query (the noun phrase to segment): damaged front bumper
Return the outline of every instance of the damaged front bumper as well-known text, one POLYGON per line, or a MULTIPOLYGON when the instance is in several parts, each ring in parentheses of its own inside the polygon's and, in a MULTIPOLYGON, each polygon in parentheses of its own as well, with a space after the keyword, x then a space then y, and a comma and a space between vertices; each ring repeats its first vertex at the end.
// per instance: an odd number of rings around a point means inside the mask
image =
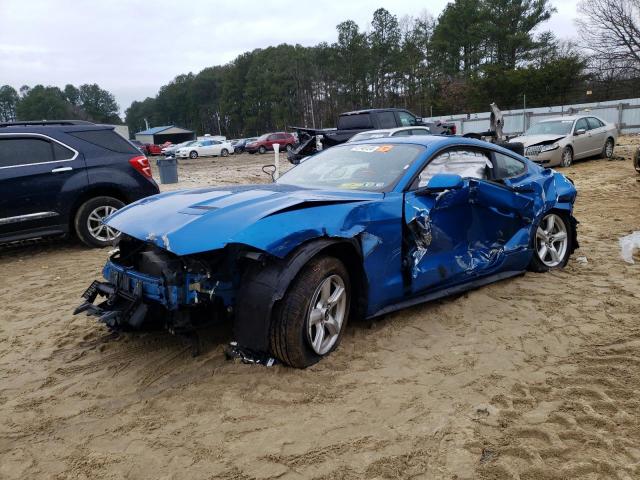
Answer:
POLYGON ((170 285, 162 277, 145 274, 122 266, 109 259, 103 270, 103 275, 107 282, 94 281, 82 295, 84 302, 74 310, 74 315, 84 312, 89 316, 95 316, 101 322, 113 329, 137 329, 141 327, 150 309, 154 306, 163 307, 170 315, 182 309, 197 305, 199 301, 199 296, 202 292, 202 275, 185 274, 180 285, 170 285), (104 298, 102 302, 95 304, 96 300, 104 298))

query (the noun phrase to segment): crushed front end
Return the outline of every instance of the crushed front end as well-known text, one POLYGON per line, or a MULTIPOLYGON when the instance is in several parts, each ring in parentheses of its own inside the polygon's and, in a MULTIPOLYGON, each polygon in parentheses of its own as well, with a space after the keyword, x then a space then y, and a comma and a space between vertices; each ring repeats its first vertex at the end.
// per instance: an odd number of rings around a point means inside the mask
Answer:
POLYGON ((232 309, 234 298, 234 285, 238 281, 235 266, 236 252, 221 250, 195 255, 179 256, 146 242, 123 235, 117 250, 110 256, 103 269, 104 282, 94 281, 83 295, 84 302, 75 310, 74 315, 84 312, 95 317, 113 330, 133 330, 163 327, 177 333, 191 330, 200 323, 216 320, 232 309))

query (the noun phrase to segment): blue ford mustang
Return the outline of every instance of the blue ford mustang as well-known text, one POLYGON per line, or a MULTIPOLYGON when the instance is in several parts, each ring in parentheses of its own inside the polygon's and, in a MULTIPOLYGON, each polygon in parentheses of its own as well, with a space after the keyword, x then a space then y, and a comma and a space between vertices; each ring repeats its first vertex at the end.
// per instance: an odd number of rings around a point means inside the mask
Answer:
POLYGON ((85 302, 75 311, 97 316, 112 329, 135 329, 162 324, 173 332, 187 332, 199 324, 225 316, 233 317, 235 340, 249 350, 267 353, 296 368, 310 365, 337 348, 349 318, 371 317, 517 275, 529 269, 540 272, 563 267, 577 246, 576 223, 571 211, 577 194, 572 182, 560 173, 541 167, 508 150, 486 142, 456 137, 428 136, 370 140, 333 147, 307 159, 272 184, 208 188, 170 192, 143 199, 115 213, 105 223, 122 232, 120 244, 103 269, 106 282, 95 281, 84 294, 85 302))

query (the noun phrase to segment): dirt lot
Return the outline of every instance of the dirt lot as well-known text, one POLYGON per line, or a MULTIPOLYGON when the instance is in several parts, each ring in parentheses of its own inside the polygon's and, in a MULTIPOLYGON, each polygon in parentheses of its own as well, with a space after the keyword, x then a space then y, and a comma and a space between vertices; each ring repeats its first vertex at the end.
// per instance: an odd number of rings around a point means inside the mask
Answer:
MULTIPOLYGON (((581 247, 565 270, 548 274, 528 274, 462 295, 392 314, 374 324, 351 323, 341 347, 322 363, 303 371, 281 367, 249 366, 226 361, 221 350, 230 337, 230 328, 205 332, 205 352, 194 360, 180 339, 161 333, 113 337, 91 318, 70 315, 85 287, 99 275, 108 251, 88 250, 68 240, 0 250, 0 478, 17 479, 33 478, 292 479, 467 479, 640 479, 640 263, 626 264, 620 258, 618 238, 640 228, 640 185, 631 165, 631 145, 640 143, 640 137, 625 137, 616 151, 625 160, 580 162, 566 171, 580 190, 576 208, 581 247)), ((267 181, 259 166, 269 158, 245 155, 226 159, 184 161, 180 166, 181 186, 267 181)))

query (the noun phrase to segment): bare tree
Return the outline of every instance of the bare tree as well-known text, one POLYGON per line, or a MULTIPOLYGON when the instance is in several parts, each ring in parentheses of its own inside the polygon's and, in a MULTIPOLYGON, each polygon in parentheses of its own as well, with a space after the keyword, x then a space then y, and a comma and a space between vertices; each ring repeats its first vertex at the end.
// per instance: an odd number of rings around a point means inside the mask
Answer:
POLYGON ((580 5, 580 11, 582 18, 577 21, 580 36, 592 59, 591 65, 597 72, 606 77, 634 76, 640 73, 640 0, 583 0, 580 5))

